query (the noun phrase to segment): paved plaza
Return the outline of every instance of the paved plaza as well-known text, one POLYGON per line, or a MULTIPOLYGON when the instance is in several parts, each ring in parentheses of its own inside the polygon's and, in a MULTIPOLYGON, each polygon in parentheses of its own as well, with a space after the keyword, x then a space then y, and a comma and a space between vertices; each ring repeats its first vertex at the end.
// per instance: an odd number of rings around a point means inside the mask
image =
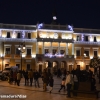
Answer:
MULTIPOLYGON (((20 86, 14 85, 15 84, 10 85, 7 81, 0 81, 0 95, 5 95, 3 94, 8 95, 25 95, 28 97, 21 99, 24 100, 100 100, 99 98, 97 99, 95 98, 81 97, 78 96, 76 97, 72 95, 72 96, 71 98, 67 98, 66 96, 66 92, 63 91, 63 90, 59 93, 58 91, 60 87, 61 79, 62 78, 58 78, 54 77, 54 86, 53 90, 51 94, 49 92, 49 85, 48 88, 47 86, 48 90, 47 92, 43 92, 43 85, 41 77, 39 80, 40 84, 40 88, 37 87, 37 89, 34 85, 34 81, 33 84, 32 88, 31 86, 24 86, 24 79, 22 78, 20 86)), ((6 98, 4 99, 0 98, 0 100, 20 100, 18 99, 13 99, 15 98, 11 99, 6 99, 6 98)), ((99 85, 98 86, 99 88, 99 85)))

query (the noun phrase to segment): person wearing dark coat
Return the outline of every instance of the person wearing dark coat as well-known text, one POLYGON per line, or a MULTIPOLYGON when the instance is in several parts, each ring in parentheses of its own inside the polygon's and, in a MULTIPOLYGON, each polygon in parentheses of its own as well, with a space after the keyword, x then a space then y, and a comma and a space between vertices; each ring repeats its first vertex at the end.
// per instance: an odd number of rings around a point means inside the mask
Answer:
POLYGON ((25 86, 28 85, 28 71, 25 71, 24 73, 25 85, 25 86))
POLYGON ((96 82, 95 75, 92 75, 91 82, 91 91, 97 90, 96 89, 96 85, 95 87, 96 82))
POLYGON ((50 92, 50 94, 53 89, 54 81, 54 80, 52 76, 51 76, 49 80, 50 92))
POLYGON ((35 87, 37 87, 36 84, 37 84, 39 88, 40 86, 39 87, 39 82, 38 77, 39 79, 39 74, 37 70, 34 72, 34 77, 35 87))

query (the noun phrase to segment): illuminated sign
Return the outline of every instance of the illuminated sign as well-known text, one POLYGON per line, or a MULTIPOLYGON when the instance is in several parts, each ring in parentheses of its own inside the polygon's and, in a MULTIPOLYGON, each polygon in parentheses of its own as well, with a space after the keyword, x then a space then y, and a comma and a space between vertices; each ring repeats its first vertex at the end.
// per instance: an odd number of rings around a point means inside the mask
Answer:
POLYGON ((54 55, 50 53, 47 53, 43 56, 51 58, 61 58, 66 56, 63 54, 57 54, 59 53, 54 54, 54 55))

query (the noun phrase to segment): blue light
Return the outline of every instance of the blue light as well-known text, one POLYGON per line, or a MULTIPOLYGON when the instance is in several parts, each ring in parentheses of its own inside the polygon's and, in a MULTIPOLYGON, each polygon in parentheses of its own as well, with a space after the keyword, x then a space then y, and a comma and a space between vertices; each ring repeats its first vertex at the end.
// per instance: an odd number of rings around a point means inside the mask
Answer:
POLYGON ((38 25, 38 29, 44 28, 43 27, 43 23, 39 24, 38 25))
POLYGON ((73 27, 70 25, 68 25, 68 29, 71 31, 73 31, 73 27))

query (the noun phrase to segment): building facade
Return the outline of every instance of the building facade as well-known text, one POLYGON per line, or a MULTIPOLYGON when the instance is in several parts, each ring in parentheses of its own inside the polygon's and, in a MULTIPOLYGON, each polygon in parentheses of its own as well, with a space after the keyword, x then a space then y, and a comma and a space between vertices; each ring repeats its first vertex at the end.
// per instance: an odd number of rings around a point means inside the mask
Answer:
POLYGON ((50 68, 53 70, 57 70, 58 68, 65 69, 70 71, 73 69, 79 68, 81 70, 88 70, 89 68, 90 59, 91 59, 95 56, 100 56, 100 34, 99 36, 100 30, 93 29, 73 28, 72 26, 68 25, 55 25, 49 24, 51 25, 40 23, 42 24, 32 25, 25 25, 5 24, 0 24, 0 70, 2 70, 6 67, 9 66, 18 66, 20 70, 21 69, 25 69, 24 70, 28 69, 32 69, 34 70, 36 69, 42 72, 44 68, 50 68), (25 48, 24 52, 21 53, 18 49, 18 47, 23 43, 25 44, 25 48))

